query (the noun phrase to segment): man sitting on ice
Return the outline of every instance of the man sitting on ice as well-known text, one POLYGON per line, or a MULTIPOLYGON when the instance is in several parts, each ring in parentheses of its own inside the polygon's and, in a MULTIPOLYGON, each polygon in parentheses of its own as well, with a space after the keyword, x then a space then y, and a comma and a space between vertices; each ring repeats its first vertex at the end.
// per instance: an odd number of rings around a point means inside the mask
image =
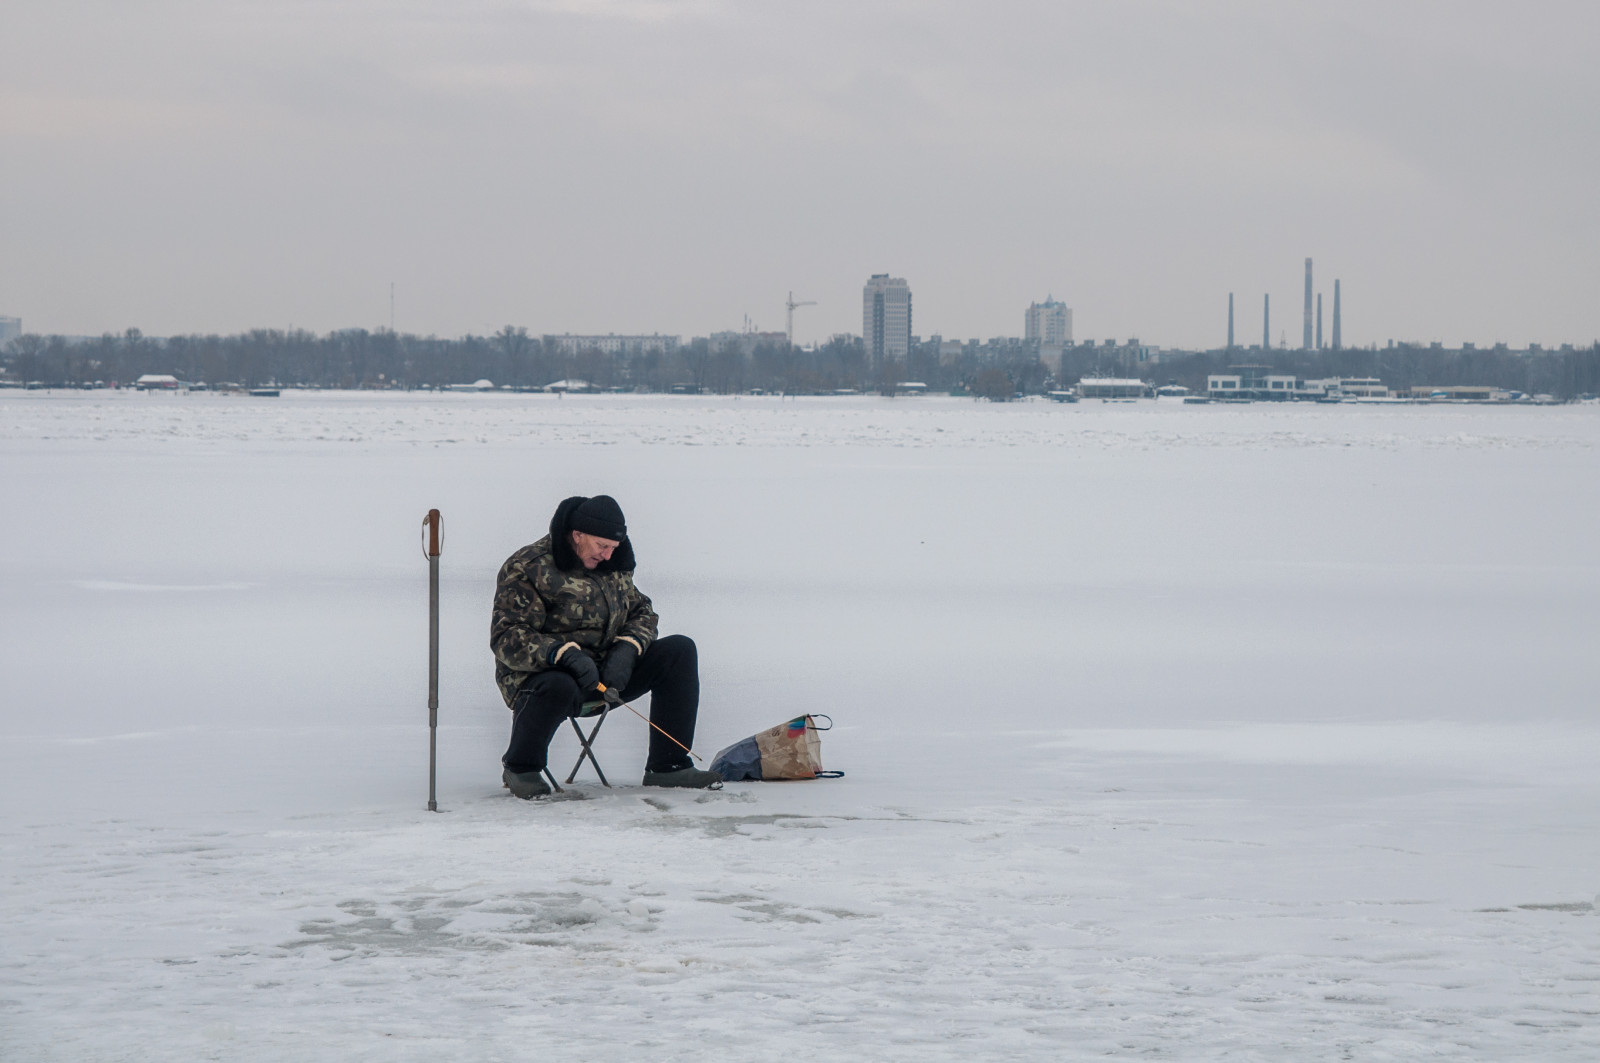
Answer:
POLYGON ((722 781, 716 773, 694 769, 686 749, 692 745, 700 694, 695 642, 683 634, 656 639, 658 619, 649 599, 633 585, 635 559, 620 506, 608 495, 567 498, 557 507, 547 536, 513 554, 500 569, 490 630, 498 686, 513 715, 511 741, 503 757, 503 781, 516 797, 528 799, 551 792, 543 776, 549 742, 566 717, 579 716, 585 703, 603 699, 615 706, 651 692, 649 753, 642 783, 647 786, 706 788, 722 781))

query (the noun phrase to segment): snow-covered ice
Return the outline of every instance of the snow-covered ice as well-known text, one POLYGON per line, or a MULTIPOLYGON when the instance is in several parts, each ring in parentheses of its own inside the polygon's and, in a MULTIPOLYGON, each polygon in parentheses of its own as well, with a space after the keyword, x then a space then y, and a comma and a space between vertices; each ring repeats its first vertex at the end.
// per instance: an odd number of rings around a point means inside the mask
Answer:
MULTIPOLYGON (((0 1058, 22 1060, 863 1059, 1591 1059, 1600 1058, 1600 657, 1600 406, 1532 408, 984 404, 947 400, 286 393, 281 397, 37 392, 0 395, 0 496, 6 502, 0 642, 0 1058), (486 648, 488 596, 500 560, 541 533, 558 499, 603 490, 622 501, 664 629, 695 636, 703 663, 702 754, 805 710, 833 716, 823 756, 845 779, 687 793, 639 789, 645 725, 615 716, 599 744, 614 791, 580 775, 581 801, 520 803, 499 788, 498 756, 509 728, 486 648), (418 525, 435 505, 445 514, 439 815, 426 813, 426 576, 418 525)), ((562 772, 577 755, 569 732, 552 749, 562 772)))

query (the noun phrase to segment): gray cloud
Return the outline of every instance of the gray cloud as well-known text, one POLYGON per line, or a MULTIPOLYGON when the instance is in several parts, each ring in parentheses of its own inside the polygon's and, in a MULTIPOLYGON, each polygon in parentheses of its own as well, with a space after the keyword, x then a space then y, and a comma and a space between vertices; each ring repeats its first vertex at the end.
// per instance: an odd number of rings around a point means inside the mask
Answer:
POLYGON ((79 4, 12 0, 4 21, 14 54, 1 69, 0 309, 43 331, 90 332, 136 325, 152 333, 292 324, 319 329, 385 322, 389 281, 398 283, 401 328, 452 334, 518 322, 538 331, 613 329, 694 332, 737 325, 744 314, 779 328, 785 291, 820 300, 796 320, 799 339, 859 329, 859 285, 870 271, 907 275, 916 293, 918 330, 966 337, 1019 333, 1025 304, 1050 292, 1074 305, 1079 336, 1138 336, 1165 345, 1219 343, 1228 290, 1248 308, 1273 291, 1284 329, 1297 328, 1301 258, 1315 255, 1320 288, 1345 280, 1348 338, 1589 342, 1597 333, 1599 209, 1588 187, 1600 156, 1600 108, 1586 52, 1600 33, 1600 9, 1585 3, 1037 3, 189 3, 79 4))

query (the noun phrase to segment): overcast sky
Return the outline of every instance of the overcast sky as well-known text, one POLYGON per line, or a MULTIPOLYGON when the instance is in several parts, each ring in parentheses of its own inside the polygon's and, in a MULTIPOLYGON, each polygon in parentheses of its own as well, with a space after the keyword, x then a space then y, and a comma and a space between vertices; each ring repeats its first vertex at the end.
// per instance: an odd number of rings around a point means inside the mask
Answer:
POLYGON ((148 333, 387 326, 392 281, 400 330, 452 336, 515 324, 540 332, 706 332, 743 325, 782 329, 786 292, 820 303, 796 312, 797 342, 861 330, 861 284, 875 271, 909 279, 918 334, 965 338, 1022 334, 1025 306, 1052 294, 1073 306, 1077 338, 1135 337, 1164 346, 1216 346, 1225 339, 1227 293, 1236 292, 1240 342, 1260 339, 1262 293, 1273 295, 1273 339, 1299 340, 1304 257, 1313 256, 1330 328, 1333 278, 1343 279, 1345 341, 1593 342, 1600 333, 1600 81, 1594 65, 1600 2, 1108 0, 1096 3, 644 0, 114 0, 4 0, 0 15, 0 314, 22 316, 27 331, 90 334, 136 326, 148 333))

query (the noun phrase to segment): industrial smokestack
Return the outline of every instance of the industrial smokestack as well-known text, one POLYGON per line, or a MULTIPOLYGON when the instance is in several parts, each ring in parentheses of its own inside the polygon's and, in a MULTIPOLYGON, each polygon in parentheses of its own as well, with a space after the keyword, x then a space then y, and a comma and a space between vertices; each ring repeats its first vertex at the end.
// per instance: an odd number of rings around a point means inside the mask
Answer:
POLYGON ((1270 340, 1270 294, 1264 295, 1263 312, 1263 333, 1262 350, 1270 350, 1271 345, 1270 340))
POLYGON ((1313 291, 1313 267, 1312 260, 1309 256, 1305 261, 1305 271, 1302 350, 1309 350, 1312 346, 1312 313, 1313 291))
POLYGON ((1320 351, 1323 347, 1323 324, 1322 301, 1322 295, 1319 291, 1316 298, 1316 349, 1320 351))
POLYGON ((1342 350, 1341 337, 1341 302, 1340 281, 1336 278, 1335 283, 1333 306, 1332 333, 1331 339, 1333 350, 1342 350))
POLYGON ((1227 349, 1232 350, 1234 346, 1234 295, 1230 292, 1228 298, 1227 346, 1227 349))

